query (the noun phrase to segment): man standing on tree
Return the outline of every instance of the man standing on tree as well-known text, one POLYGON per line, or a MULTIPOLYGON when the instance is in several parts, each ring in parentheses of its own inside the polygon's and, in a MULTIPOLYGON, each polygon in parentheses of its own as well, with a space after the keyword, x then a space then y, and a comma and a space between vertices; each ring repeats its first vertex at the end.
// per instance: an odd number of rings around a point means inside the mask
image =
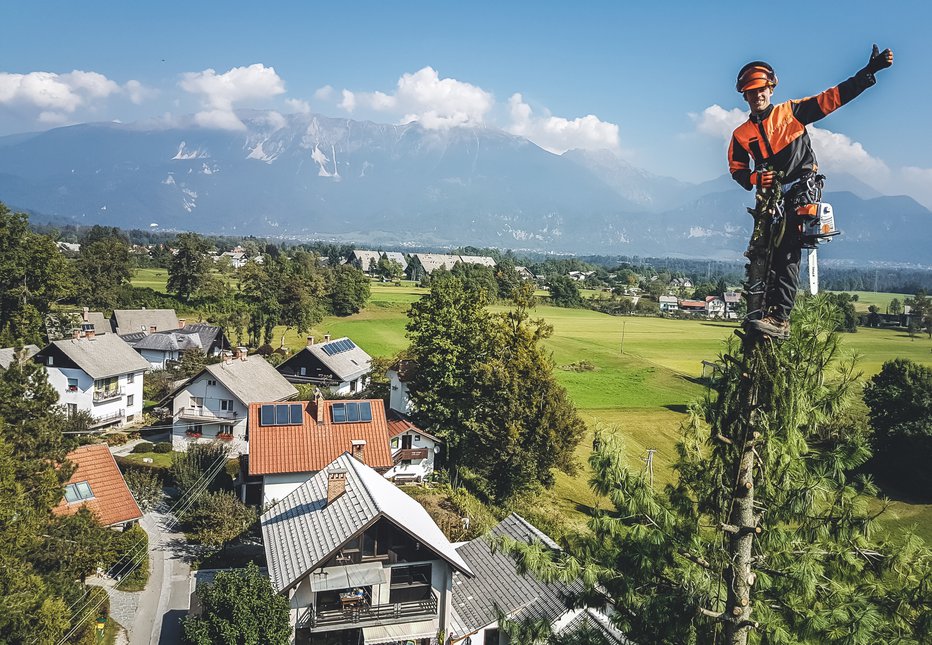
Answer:
POLYGON ((750 118, 734 131, 728 150, 729 169, 733 178, 747 190, 755 188, 774 188, 777 172, 782 172, 782 184, 797 183, 787 191, 787 226, 782 240, 772 255, 772 277, 768 284, 765 300, 767 308, 762 318, 748 321, 751 328, 774 338, 789 338, 789 318, 796 296, 802 247, 799 219, 790 206, 797 207, 799 213, 807 212, 806 205, 819 200, 822 180, 805 126, 819 120, 856 97, 876 82, 875 73, 892 65, 894 53, 888 48, 882 52, 874 45, 868 64, 853 76, 838 85, 815 96, 773 105, 770 101, 778 80, 772 66, 762 61, 750 62, 739 71, 736 87, 750 107, 750 118), (754 159, 754 171, 749 165, 754 159))

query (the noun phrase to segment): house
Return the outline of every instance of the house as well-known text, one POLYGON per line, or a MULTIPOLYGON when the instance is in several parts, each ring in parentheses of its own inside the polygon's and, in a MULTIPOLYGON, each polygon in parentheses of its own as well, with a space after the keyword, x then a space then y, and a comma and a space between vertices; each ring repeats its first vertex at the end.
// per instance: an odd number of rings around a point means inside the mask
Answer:
POLYGON ((422 481, 433 472, 435 454, 439 451, 440 439, 418 428, 406 417, 393 411, 388 412, 388 434, 392 460, 392 467, 383 475, 394 482, 411 481, 422 481))
POLYGON ((194 350, 201 352, 210 357, 220 356, 223 351, 232 349, 230 343, 219 326, 200 323, 186 324, 186 319, 178 319, 180 328, 176 330, 150 333, 146 330, 123 335, 119 336, 150 362, 153 369, 168 369, 175 363, 180 361, 184 352, 194 350))
POLYGON ((209 365, 177 387, 164 401, 171 401, 172 419, 172 442, 174 450, 185 451, 190 443, 224 439, 230 442, 231 454, 248 453, 247 434, 247 421, 249 405, 258 401, 283 401, 296 396, 297 390, 259 355, 247 356, 243 350, 234 358, 226 357, 223 362, 209 365))
POLYGON ((97 312, 89 311, 89 307, 84 307, 81 313, 80 328, 85 331, 88 329, 87 325, 91 325, 97 335, 113 332, 110 321, 104 316, 102 312, 97 312))
POLYGON ((473 572, 420 504, 367 465, 345 452, 261 516, 260 521, 270 580, 274 590, 288 599, 295 640, 300 643, 410 643, 430 645, 440 632, 450 632, 454 573, 466 580, 473 572))
POLYGON ((386 374, 389 380, 390 391, 389 400, 389 408, 403 415, 409 415, 415 410, 410 398, 409 390, 407 384, 416 366, 413 360, 400 360, 392 365, 387 371, 386 374))
POLYGON ((658 298, 659 304, 659 308, 661 312, 670 312, 678 310, 678 300, 676 296, 670 295, 663 295, 658 298))
POLYGON ((407 270, 410 279, 417 281, 421 280, 426 276, 431 274, 436 270, 442 268, 447 270, 451 270, 459 260, 459 256, 442 254, 420 253, 415 253, 410 255, 407 270))
POLYGON ((263 508, 284 498, 324 468, 345 451, 382 474, 393 466, 393 457, 389 450, 389 430, 383 402, 379 399, 346 401, 318 398, 314 401, 304 401, 288 403, 253 403, 248 409, 249 455, 246 460, 248 477, 243 488, 243 500, 251 502, 261 498, 263 508), (261 485, 261 496, 249 494, 261 485))
POLYGON ((28 344, 20 348, 13 347, 5 348, 0 348, 0 369, 7 369, 17 358, 22 361, 29 361, 33 356, 39 352, 39 348, 36 345, 28 344), (18 348, 21 353, 17 353, 18 348))
POLYGON ((531 574, 521 575, 516 572, 516 563, 513 556, 493 546, 494 541, 503 537, 526 543, 537 542, 556 552, 561 548, 549 537, 519 515, 511 513, 486 535, 457 546, 457 552, 472 570, 473 575, 468 577, 455 572, 453 576, 453 594, 450 642, 477 645, 498 645, 508 643, 499 625, 499 611, 512 621, 535 620, 549 623, 554 633, 563 634, 586 625, 599 631, 607 642, 618 644, 627 643, 624 637, 610 622, 611 611, 593 607, 573 608, 573 596, 583 591, 582 583, 543 582, 531 574))
POLYGON ((329 335, 325 335, 322 343, 315 343, 315 337, 309 335, 306 347, 287 359, 278 366, 278 370, 290 383, 311 383, 327 388, 336 395, 352 394, 362 391, 368 385, 371 368, 371 358, 367 353, 346 337, 331 340, 329 335))
POLYGON ((403 253, 399 252, 384 252, 382 255, 386 260, 395 262, 401 266, 403 272, 407 270, 408 264, 403 253))
POLYGON ((177 329, 181 327, 175 311, 171 309, 149 309, 143 308, 136 310, 114 310, 111 319, 111 327, 113 332, 117 334, 128 334, 134 332, 145 331, 152 333, 159 331, 168 331, 177 329))
POLYGON ((741 293, 735 292, 724 292, 723 297, 725 304, 725 317, 729 319, 737 319, 738 315, 737 311, 741 300, 741 293))
POLYGON ((217 257, 217 259, 222 258, 229 258, 231 265, 234 269, 242 268, 247 263, 248 259, 243 248, 238 246, 230 251, 224 252, 217 257))
POLYGON ((674 289, 689 289, 693 287, 693 284, 691 280, 687 278, 673 278, 670 283, 670 287, 674 289))
POLYGON ((467 264, 475 264, 493 268, 497 265, 493 258, 486 256, 459 255, 458 257, 460 262, 467 264))
POLYGON ((72 339, 53 341, 34 356, 33 360, 44 365, 51 385, 59 394, 59 404, 64 406, 70 416, 80 410, 89 413, 94 420, 90 428, 95 429, 113 425, 120 426, 134 421, 141 417, 143 406, 143 376, 150 364, 114 333, 97 336, 93 329, 85 332, 74 331, 72 339))
POLYGON ((55 515, 64 516, 71 515, 85 507, 96 516, 102 525, 118 529, 126 528, 142 517, 142 513, 126 483, 120 470, 106 444, 93 444, 82 446, 67 454, 67 459, 76 467, 65 485, 64 497, 52 511, 55 515))
POLYGON ((358 250, 352 250, 348 262, 365 273, 370 273, 374 271, 381 257, 380 251, 358 250))
POLYGON ((530 270, 523 266, 515 266, 515 270, 519 277, 523 280, 533 280, 536 278, 530 270))
POLYGON ((695 315, 706 315, 706 305, 705 301, 683 299, 678 301, 678 308, 685 313, 689 313, 695 315))
POLYGON ((59 251, 67 255, 73 256, 77 256, 80 252, 81 244, 77 243, 69 243, 60 241, 56 243, 59 251))
POLYGON ((595 271, 571 271, 566 275, 573 280, 581 282, 586 280, 589 277, 595 274, 595 271))
POLYGON ((710 295, 706 297, 705 301, 706 307, 706 313, 709 318, 724 318, 726 309, 725 302, 719 297, 710 295))

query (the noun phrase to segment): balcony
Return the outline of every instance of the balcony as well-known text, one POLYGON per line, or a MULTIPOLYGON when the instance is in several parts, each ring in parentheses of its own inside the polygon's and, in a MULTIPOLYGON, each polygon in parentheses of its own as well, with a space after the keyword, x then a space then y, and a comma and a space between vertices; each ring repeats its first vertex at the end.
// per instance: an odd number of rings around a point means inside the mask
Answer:
POLYGON ((125 417, 126 409, 121 409, 117 411, 103 416, 95 416, 92 423, 89 426, 89 428, 96 428, 116 422, 122 422, 125 417))
POLYGON ((406 460, 414 461, 426 459, 428 456, 428 448, 419 448, 417 449, 399 449, 393 456, 393 461, 394 465, 398 465, 401 461, 406 460))
POLYGON ((298 616, 296 627, 312 629, 336 626, 348 626, 361 627, 411 622, 437 616, 438 602, 435 592, 431 591, 429 597, 419 600, 393 603, 381 605, 371 605, 364 601, 355 605, 343 605, 337 604, 309 607, 298 616))
POLYGON ((100 403, 117 399, 124 396, 124 388, 116 388, 114 389, 109 389, 93 390, 93 399, 94 403, 100 403))
POLYGON ((233 411, 216 411, 201 407, 184 407, 177 412, 175 417, 180 420, 187 420, 204 422, 204 421, 228 425, 234 425, 239 419, 238 414, 233 411))

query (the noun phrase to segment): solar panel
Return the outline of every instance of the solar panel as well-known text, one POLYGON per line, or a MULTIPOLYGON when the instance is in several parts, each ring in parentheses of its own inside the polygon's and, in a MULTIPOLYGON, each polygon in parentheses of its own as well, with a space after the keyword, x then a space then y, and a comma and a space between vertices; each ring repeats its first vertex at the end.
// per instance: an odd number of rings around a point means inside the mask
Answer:
POLYGON ((329 356, 331 356, 348 351, 356 347, 352 341, 348 339, 341 339, 322 346, 322 350, 329 356))
POLYGON ((333 422, 337 423, 341 423, 346 422, 346 412, 344 403, 337 403, 332 405, 331 409, 332 411, 333 422))
POLYGON ((302 404, 290 404, 290 417, 291 415, 290 423, 293 425, 298 425, 302 424, 302 404))
POLYGON ((358 404, 360 412, 360 421, 367 422, 372 422, 372 417, 371 406, 370 402, 361 402, 358 404))
POLYGON ((275 425, 275 406, 271 405, 262 405, 260 412, 260 425, 266 426, 269 425, 275 425))
POLYGON ((332 422, 337 423, 371 422, 372 418, 371 403, 367 401, 359 402, 347 402, 335 403, 331 405, 332 415, 332 422))
POLYGON ((285 404, 276 405, 276 425, 289 425, 290 421, 290 414, 289 405, 285 404))

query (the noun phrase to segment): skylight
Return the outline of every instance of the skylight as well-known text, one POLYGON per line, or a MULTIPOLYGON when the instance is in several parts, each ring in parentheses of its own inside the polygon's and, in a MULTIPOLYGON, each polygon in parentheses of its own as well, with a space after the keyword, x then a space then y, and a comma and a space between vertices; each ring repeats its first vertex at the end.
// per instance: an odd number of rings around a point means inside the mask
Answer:
POLYGON ((66 501, 69 503, 74 503, 93 498, 94 496, 88 481, 84 481, 66 485, 64 493, 66 501))

